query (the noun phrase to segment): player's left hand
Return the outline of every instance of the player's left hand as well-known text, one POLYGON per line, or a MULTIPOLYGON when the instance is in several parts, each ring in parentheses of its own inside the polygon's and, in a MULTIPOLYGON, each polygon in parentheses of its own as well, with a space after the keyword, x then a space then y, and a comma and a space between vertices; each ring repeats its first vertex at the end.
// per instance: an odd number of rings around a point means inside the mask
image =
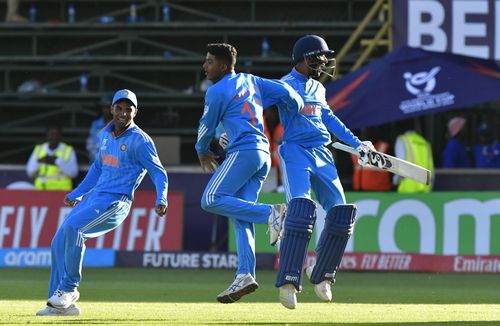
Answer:
POLYGON ((66 196, 64 199, 64 205, 70 207, 74 207, 79 202, 76 200, 72 200, 70 199, 66 196))
POLYGON ((215 159, 214 153, 209 151, 206 155, 202 155, 198 157, 202 168, 205 173, 214 173, 218 167, 219 166, 215 159))
POLYGON ((158 216, 162 217, 166 215, 168 210, 168 206, 161 204, 156 206, 155 211, 158 216))
POLYGON ((371 151, 375 151, 375 149, 373 145, 370 141, 364 141, 355 149, 358 151, 359 155, 358 160, 358 164, 362 166, 366 166, 369 165, 370 161, 369 160, 369 156, 371 151))
POLYGON ((225 150, 229 143, 229 141, 227 133, 222 133, 219 139, 219 145, 225 150))

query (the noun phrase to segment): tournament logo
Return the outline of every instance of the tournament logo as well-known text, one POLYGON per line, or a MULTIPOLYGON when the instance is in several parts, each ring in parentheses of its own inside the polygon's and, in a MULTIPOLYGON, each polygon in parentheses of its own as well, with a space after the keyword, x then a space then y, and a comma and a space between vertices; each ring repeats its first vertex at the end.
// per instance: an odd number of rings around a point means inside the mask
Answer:
POLYGON ((411 94, 417 98, 410 99, 401 101, 399 107, 402 112, 406 114, 452 105, 454 104, 455 95, 449 92, 444 92, 436 94, 431 94, 434 90, 437 84, 437 76, 441 70, 441 66, 436 66, 429 70, 415 73, 407 72, 403 73, 403 78, 405 81, 405 89, 411 94))
POLYGON ((412 94, 417 96, 421 94, 427 95, 431 93, 434 89, 436 84, 436 79, 435 77, 442 68, 438 66, 433 68, 428 72, 421 72, 414 74, 409 73, 411 72, 406 72, 403 76, 406 81, 405 85, 407 90, 412 94))
POLYGON ((123 142, 120 146, 120 150, 123 151, 123 152, 127 150, 127 145, 124 143, 123 142))
POLYGON ((104 138, 101 145, 100 150, 106 150, 107 146, 107 138, 104 138))

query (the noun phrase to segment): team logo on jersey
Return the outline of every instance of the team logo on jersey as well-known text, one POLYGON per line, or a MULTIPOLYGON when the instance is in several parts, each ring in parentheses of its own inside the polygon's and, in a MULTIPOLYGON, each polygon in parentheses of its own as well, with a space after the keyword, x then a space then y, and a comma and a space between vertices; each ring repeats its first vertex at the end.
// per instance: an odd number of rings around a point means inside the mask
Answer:
POLYGON ((124 143, 123 142, 120 146, 120 150, 123 151, 123 152, 127 150, 127 145, 124 143))
POLYGON ((107 138, 104 138, 101 145, 100 150, 106 150, 107 146, 107 138))

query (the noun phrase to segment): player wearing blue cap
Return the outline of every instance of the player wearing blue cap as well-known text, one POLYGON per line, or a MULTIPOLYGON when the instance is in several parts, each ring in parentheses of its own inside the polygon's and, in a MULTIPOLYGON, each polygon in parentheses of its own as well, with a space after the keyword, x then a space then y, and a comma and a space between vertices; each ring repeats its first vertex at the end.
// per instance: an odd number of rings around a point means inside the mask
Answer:
POLYGON ((299 114, 291 114, 284 105, 278 104, 280 119, 284 129, 282 144, 279 151, 283 180, 288 206, 283 230, 284 234, 280 244, 280 261, 276 284, 280 291, 280 302, 287 308, 294 309, 297 304, 296 293, 301 290, 302 269, 316 218, 316 204, 311 199, 310 189, 314 191, 317 199, 327 213, 325 225, 316 248, 316 265, 306 270, 314 287, 315 292, 322 301, 331 301, 331 285, 335 280, 335 275, 354 225, 356 209, 354 205, 346 204, 344 193, 335 166, 331 152, 325 146, 331 142, 330 132, 344 142, 357 149, 361 155, 360 165, 366 165, 368 160, 367 154, 373 147, 370 142, 362 142, 334 115, 326 102, 324 86, 313 78, 319 77, 333 58, 334 51, 329 49, 324 39, 315 35, 306 35, 296 42, 293 49, 294 69, 282 79, 296 90, 304 99, 304 106, 299 114))
POLYGON ((291 114, 296 114, 303 105, 302 99, 291 87, 280 81, 261 78, 250 74, 240 73, 236 74, 234 70, 237 53, 235 48, 228 44, 208 44, 206 57, 203 67, 208 79, 215 83, 206 91, 204 113, 200 120, 198 131, 198 140, 195 147, 203 170, 214 174, 204 192, 201 203, 203 209, 215 214, 232 218, 234 227, 238 254, 238 266, 235 279, 228 289, 218 295, 217 300, 222 303, 232 303, 259 287, 255 279, 255 244, 253 223, 268 224, 270 232, 270 241, 272 245, 276 244, 281 228, 285 205, 271 205, 256 203, 258 194, 270 169, 269 143, 264 133, 263 124, 263 109, 281 102, 291 114), (228 135, 229 142, 226 147, 227 156, 219 169, 209 146, 220 122, 228 135))
POLYGON ((116 92, 113 98, 111 109, 114 118, 99 134, 100 147, 97 157, 81 184, 65 197, 64 204, 73 208, 54 236, 51 246, 51 274, 49 283, 47 307, 36 313, 42 316, 59 316, 80 315, 80 310, 76 303, 80 295, 77 289, 81 279, 81 271, 86 239, 98 237, 118 227, 128 215, 135 192, 147 171, 155 185, 157 194, 155 206, 157 216, 164 216, 167 212, 167 202, 168 180, 166 172, 161 163, 152 139, 133 122, 137 112, 137 97, 132 91, 125 89, 116 92))

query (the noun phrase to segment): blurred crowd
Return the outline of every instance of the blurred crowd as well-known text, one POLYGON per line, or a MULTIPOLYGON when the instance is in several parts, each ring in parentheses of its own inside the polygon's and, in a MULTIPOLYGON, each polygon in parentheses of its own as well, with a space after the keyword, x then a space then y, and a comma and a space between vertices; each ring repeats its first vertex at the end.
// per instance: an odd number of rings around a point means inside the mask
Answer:
MULTIPOLYGON (((466 118, 457 116, 447 122, 446 146, 440 156, 440 163, 437 167, 450 169, 463 168, 500 169, 500 145, 493 127, 486 121, 480 123, 475 130, 469 127, 466 118)), ((69 144, 63 142, 64 137, 61 127, 56 124, 50 124, 47 129, 46 140, 35 146, 27 162, 26 169, 27 173, 34 181, 35 189, 58 190, 72 190, 72 179, 78 175, 78 165, 74 148, 69 144)), ((413 162, 432 171, 436 154, 432 152, 432 146, 423 136, 414 120, 406 120, 396 124, 398 136, 390 141, 384 133, 384 126, 367 128, 359 131, 361 139, 371 140, 377 151, 413 162)), ((351 155, 352 173, 352 189, 356 191, 395 191, 408 193, 417 192, 430 192, 431 188, 408 179, 404 179, 381 170, 359 166, 356 155, 351 155)), ((265 111, 265 133, 269 141, 273 168, 277 170, 276 191, 283 192, 278 149, 282 142, 283 128, 280 122, 277 109, 273 107, 265 111)), ((110 110, 110 98, 104 95, 97 104, 96 119, 91 122, 86 142, 86 147, 89 165, 96 157, 99 147, 97 134, 112 118, 110 110)), ((220 163, 224 160, 225 153, 218 140, 223 131, 219 128, 211 147, 220 163)))

